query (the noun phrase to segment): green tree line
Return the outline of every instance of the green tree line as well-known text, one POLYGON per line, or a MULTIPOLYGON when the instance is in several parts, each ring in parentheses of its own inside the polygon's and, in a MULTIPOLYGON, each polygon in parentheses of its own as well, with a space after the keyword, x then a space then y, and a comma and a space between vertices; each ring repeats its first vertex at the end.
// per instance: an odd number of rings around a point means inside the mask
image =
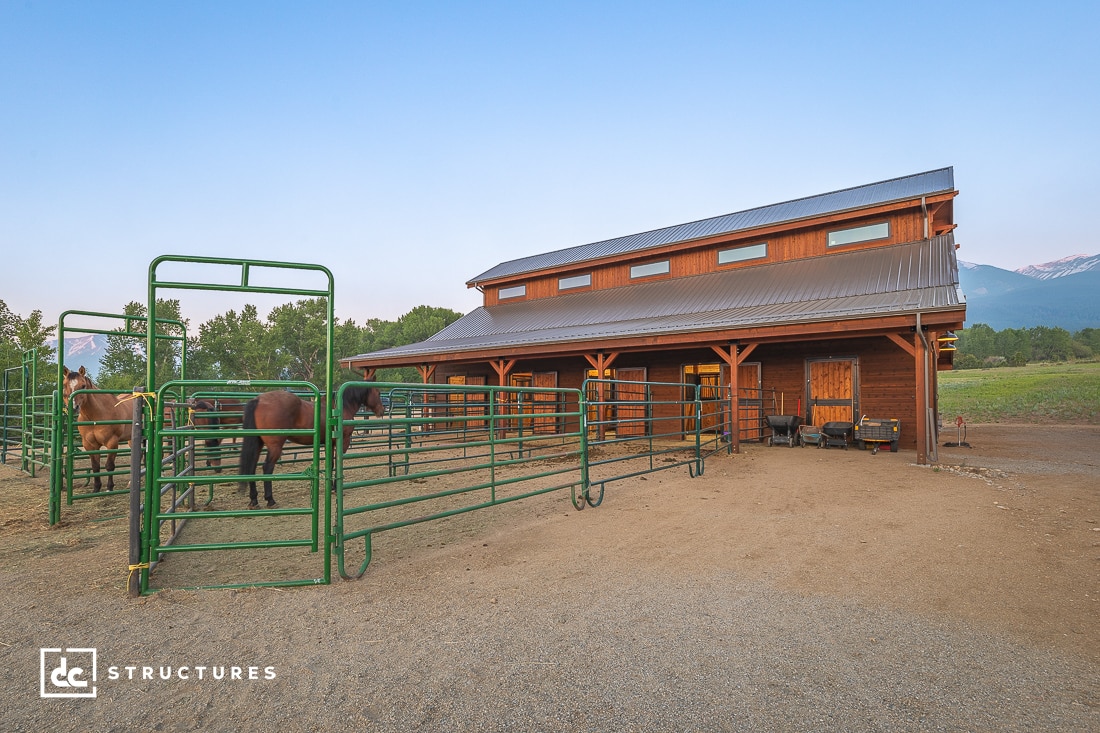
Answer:
MULTIPOLYGON (((181 317, 179 300, 157 300, 157 332, 167 337, 156 344, 156 369, 158 384, 180 376, 184 345, 179 328, 170 321, 179 321, 187 329, 186 374, 187 379, 272 379, 308 381, 318 384, 324 381, 326 352, 326 306, 323 299, 307 299, 274 308, 262 319, 256 307, 248 304, 239 311, 230 310, 200 324, 196 333, 191 333, 190 323, 181 317)), ((463 315, 449 309, 420 305, 393 321, 370 319, 361 326, 350 320, 334 319, 334 360, 425 340, 463 315)), ((114 330, 121 335, 108 335, 96 382, 103 389, 130 389, 146 382, 146 340, 121 334, 145 330, 146 305, 132 301, 123 308, 123 315, 136 319, 114 330)), ((41 311, 35 311, 25 319, 15 314, 0 300, 0 363, 5 369, 21 365, 24 352, 37 348, 40 378, 52 383, 56 369, 55 350, 47 345, 57 326, 43 326, 41 311)), ((420 382, 415 368, 379 370, 379 381, 420 382)), ((335 360, 333 366, 336 383, 359 379, 361 375, 341 368, 335 360)))
POLYGON ((954 369, 965 369, 1001 366, 1022 366, 1030 362, 1054 362, 1093 359, 1100 355, 1100 329, 1088 328, 1072 333, 1062 328, 1041 326, 1023 329, 1005 329, 997 332, 983 322, 958 332, 957 350, 954 359, 954 369))

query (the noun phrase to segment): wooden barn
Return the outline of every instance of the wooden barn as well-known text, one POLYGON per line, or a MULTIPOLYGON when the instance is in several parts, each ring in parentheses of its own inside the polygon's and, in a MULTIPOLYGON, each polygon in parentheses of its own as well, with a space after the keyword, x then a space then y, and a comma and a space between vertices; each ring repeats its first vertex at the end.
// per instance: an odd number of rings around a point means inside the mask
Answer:
POLYGON ((799 412, 805 423, 858 422, 865 416, 900 420, 900 446, 916 449, 919 463, 935 459, 937 371, 951 366, 951 332, 963 327, 966 306, 959 288, 955 241, 953 169, 944 168, 500 263, 466 282, 484 293, 483 305, 423 342, 343 359, 343 363, 369 376, 381 367, 416 366, 426 383, 579 388, 590 377, 692 385, 704 397, 730 399, 729 414, 740 416, 733 442, 762 437, 762 414, 799 412))

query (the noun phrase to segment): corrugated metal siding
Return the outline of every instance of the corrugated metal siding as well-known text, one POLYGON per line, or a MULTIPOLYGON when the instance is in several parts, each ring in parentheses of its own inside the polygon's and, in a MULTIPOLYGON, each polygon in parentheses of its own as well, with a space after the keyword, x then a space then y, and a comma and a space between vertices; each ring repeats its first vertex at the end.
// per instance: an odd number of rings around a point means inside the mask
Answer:
POLYGON ((410 356, 506 346, 561 343, 649 334, 686 333, 741 327, 826 321, 838 319, 941 309, 960 306, 953 234, 948 234, 929 240, 689 277, 477 309, 423 342, 378 352, 374 356, 410 356))
POLYGON ((467 285, 474 285, 488 280, 657 247, 669 244, 736 232, 753 228, 930 195, 954 190, 953 169, 949 167, 941 169, 748 210, 698 221, 513 260, 498 265, 468 281, 467 285))

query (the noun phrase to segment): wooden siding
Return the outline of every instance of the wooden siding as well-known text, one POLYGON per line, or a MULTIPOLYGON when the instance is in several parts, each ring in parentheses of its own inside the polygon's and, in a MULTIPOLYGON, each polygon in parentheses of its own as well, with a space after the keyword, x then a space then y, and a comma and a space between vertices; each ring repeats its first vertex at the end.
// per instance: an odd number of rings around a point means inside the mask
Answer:
MULTIPOLYGON (((765 414, 801 412, 804 421, 813 418, 806 382, 807 360, 854 359, 858 365, 855 397, 856 420, 863 416, 901 420, 901 448, 916 448, 916 375, 914 358, 885 336, 777 344, 760 344, 752 354, 751 361, 759 363, 765 414)), ((714 353, 705 348, 670 351, 622 353, 613 364, 615 371, 645 368, 648 381, 677 385, 683 381, 683 364, 714 363, 714 353)), ((516 372, 556 372, 558 387, 580 389, 590 365, 581 357, 555 357, 544 359, 519 360, 516 372)), ((488 384, 496 384, 496 376, 487 364, 441 365, 436 380, 446 382, 449 376, 467 376, 466 383, 474 383, 470 377, 485 376, 488 384)), ((655 418, 680 418, 675 401, 681 399, 680 387, 656 387, 653 414, 655 418)))
POLYGON ((844 218, 813 226, 789 224, 786 231, 775 231, 764 237, 758 232, 740 233, 736 236, 679 244, 676 250, 657 254, 653 252, 633 253, 615 261, 603 263, 596 266, 592 263, 542 274, 532 273, 497 282, 485 288, 484 305, 488 307, 505 303, 554 297, 593 290, 621 287, 639 282, 682 277, 732 269, 820 256, 866 248, 917 241, 925 237, 923 212, 919 208, 867 216, 860 212, 852 212, 844 218), (890 222, 890 238, 830 248, 826 244, 829 231, 882 222, 890 222), (718 265, 718 251, 736 246, 768 242, 767 257, 722 265, 718 265), (630 278, 630 267, 641 263, 669 259, 670 269, 668 274, 636 279, 630 278), (559 278, 591 273, 592 286, 558 291, 559 278), (501 288, 513 287, 521 284, 526 285, 526 296, 517 298, 498 299, 498 293, 501 288))

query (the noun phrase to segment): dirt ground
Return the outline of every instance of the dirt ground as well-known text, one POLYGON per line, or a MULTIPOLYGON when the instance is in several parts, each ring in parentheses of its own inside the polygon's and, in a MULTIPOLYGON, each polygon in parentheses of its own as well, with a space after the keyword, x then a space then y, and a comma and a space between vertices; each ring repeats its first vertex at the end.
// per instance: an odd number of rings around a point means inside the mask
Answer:
POLYGON ((66 507, 60 527, 47 527, 46 483, 0 465, 0 726, 6 730, 194 730, 428 729, 433 730, 1039 730, 1100 729, 1100 427, 975 425, 966 438, 972 447, 940 448, 938 466, 916 467, 912 453, 744 445, 742 454, 710 458, 703 476, 691 478, 683 467, 610 484, 602 506, 577 513, 560 492, 379 536, 365 577, 322 587, 162 592, 139 600, 126 597, 125 498, 66 507), (98 695, 95 700, 39 699, 40 648, 97 648, 98 695), (108 668, 127 668, 176 669, 172 679, 109 679, 108 668), (197 665, 238 666, 245 680, 195 680, 197 665))

